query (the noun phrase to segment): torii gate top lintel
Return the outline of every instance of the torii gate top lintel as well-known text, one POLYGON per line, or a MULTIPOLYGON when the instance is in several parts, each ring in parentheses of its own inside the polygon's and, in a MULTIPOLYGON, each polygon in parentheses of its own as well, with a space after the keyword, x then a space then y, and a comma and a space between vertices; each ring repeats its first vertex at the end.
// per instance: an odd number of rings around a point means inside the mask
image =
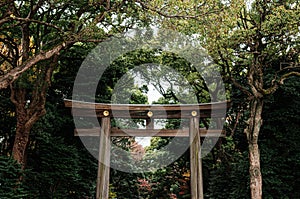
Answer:
POLYGON ((180 109, 184 108, 184 110, 190 110, 193 108, 198 107, 201 109, 211 109, 212 106, 220 106, 224 107, 224 105, 230 106, 230 101, 212 102, 208 103, 192 104, 150 104, 152 105, 146 104, 116 104, 100 103, 96 103, 81 101, 76 100, 64 99, 64 100, 66 107, 72 107, 70 106, 81 108, 88 108, 105 109, 109 108, 119 110, 125 109, 123 108, 128 106, 129 110, 133 110, 137 108, 139 109, 143 109, 152 108, 159 110, 163 108, 176 109, 180 109))
POLYGON ((201 118, 220 117, 224 117, 224 114, 230 105, 229 101, 207 103, 195 104, 154 104, 150 105, 146 104, 115 104, 95 103, 87 102, 65 99, 64 101, 66 107, 72 108, 73 112, 73 115, 88 116, 92 116, 96 114, 90 111, 96 110, 97 117, 104 117, 112 113, 112 117, 120 118, 129 117, 135 119, 144 119, 150 116, 148 113, 150 110, 153 114, 149 117, 158 118, 187 118, 198 115, 201 118), (108 111, 105 115, 103 111, 108 111), (130 115, 127 115, 129 111, 130 115))

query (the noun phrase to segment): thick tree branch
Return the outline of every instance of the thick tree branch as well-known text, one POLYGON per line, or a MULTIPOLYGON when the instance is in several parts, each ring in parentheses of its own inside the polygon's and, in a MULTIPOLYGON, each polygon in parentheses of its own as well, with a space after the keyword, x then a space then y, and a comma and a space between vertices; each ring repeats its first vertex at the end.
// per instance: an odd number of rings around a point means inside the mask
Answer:
POLYGON ((229 80, 233 85, 239 89, 245 94, 249 97, 251 97, 253 94, 249 91, 245 88, 247 87, 245 87, 240 84, 232 77, 230 77, 229 80))
POLYGON ((280 84, 284 84, 284 82, 288 77, 295 76, 300 76, 300 72, 297 72, 294 71, 287 73, 282 76, 279 81, 280 84))
POLYGON ((51 49, 46 52, 41 52, 37 55, 31 58, 25 62, 20 66, 13 69, 6 74, 0 77, 0 89, 6 88, 6 87, 18 78, 21 74, 34 65, 41 61, 46 60, 57 54, 59 54, 60 51, 67 46, 68 46, 75 42, 73 40, 72 42, 68 41, 70 42, 65 42, 51 49))
POLYGON ((59 27, 53 24, 46 22, 42 21, 29 18, 23 18, 14 16, 10 16, 9 19, 12 20, 23 22, 28 22, 26 23, 30 22, 40 24, 45 26, 54 28, 54 29, 58 30, 58 31, 63 33, 64 31, 59 27))
POLYGON ((10 91, 11 93, 10 98, 12 102, 16 107, 17 108, 15 109, 20 111, 24 109, 25 105, 25 95, 26 93, 24 89, 22 88, 14 87, 13 83, 12 82, 10 85, 10 91))
POLYGON ((250 65, 248 74, 247 75, 247 80, 248 80, 247 82, 250 88, 251 88, 252 94, 253 95, 258 98, 263 96, 262 95, 259 91, 258 92, 256 85, 257 87, 256 83, 257 85, 257 80, 254 79, 255 75, 255 71, 256 67, 253 65, 256 63, 252 63, 254 64, 250 65))
POLYGON ((6 17, 0 20, 0 26, 1 26, 5 23, 10 21, 12 19, 10 17, 6 17))
POLYGON ((51 79, 53 71, 56 66, 58 62, 58 55, 54 55, 49 66, 46 67, 41 69, 41 73, 43 74, 38 74, 37 76, 42 78, 37 79, 34 86, 35 87, 32 93, 32 100, 31 102, 28 110, 31 111, 28 115, 32 115, 32 112, 34 112, 38 111, 38 110, 43 108, 46 101, 46 96, 47 90, 51 84, 51 79))
POLYGON ((18 103, 16 99, 15 89, 13 87, 13 83, 10 83, 10 90, 11 94, 10 92, 10 98, 11 102, 15 105, 19 104, 18 103))
POLYGON ((230 131, 230 137, 234 137, 233 136, 236 131, 237 127, 239 123, 239 121, 241 117, 242 113, 241 115, 241 110, 238 110, 236 114, 236 116, 235 121, 232 129, 230 126, 228 127, 230 131))
POLYGON ((293 71, 288 73, 287 73, 283 75, 282 75, 280 79, 274 83, 273 82, 273 86, 267 89, 264 89, 264 94, 267 95, 272 94, 277 90, 279 86, 284 84, 284 81, 288 78, 292 76, 299 76, 300 78, 300 72, 293 71))
POLYGON ((224 73, 223 75, 225 78, 227 80, 249 97, 253 96, 251 92, 247 90, 247 88, 243 86, 235 80, 235 79, 231 76, 226 75, 230 73, 230 67, 231 67, 229 63, 227 58, 225 58, 220 50, 218 50, 218 53, 220 57, 222 62, 224 63, 223 66, 223 73, 224 73))

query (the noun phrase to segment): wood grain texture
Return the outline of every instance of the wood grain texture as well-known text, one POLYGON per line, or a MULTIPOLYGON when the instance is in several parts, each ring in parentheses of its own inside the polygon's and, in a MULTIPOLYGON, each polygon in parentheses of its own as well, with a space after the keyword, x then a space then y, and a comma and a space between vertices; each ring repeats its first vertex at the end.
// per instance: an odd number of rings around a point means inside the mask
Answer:
POLYGON ((202 170, 201 149, 201 145, 199 125, 199 118, 195 117, 190 119, 190 160, 191 180, 191 198, 194 199, 202 199, 204 198, 203 193, 203 187, 202 170))
POLYGON ((110 159, 110 128, 111 130, 110 123, 110 118, 108 117, 103 117, 101 121, 101 131, 98 130, 98 135, 100 134, 99 152, 98 167, 97 179, 96 198, 99 199, 108 199, 109 197, 109 187, 110 159))
POLYGON ((163 104, 165 105, 157 104, 150 105, 144 104, 114 104, 96 103, 77 101, 66 99, 64 101, 66 107, 91 109, 104 110, 135 111, 144 111, 155 110, 168 111, 179 110, 183 111, 204 110, 211 110, 212 108, 217 109, 224 109, 224 105, 228 106, 230 105, 230 101, 216 102, 209 103, 193 104, 163 104))
MULTIPOLYGON (((111 134, 109 135, 116 137, 124 136, 141 137, 189 137, 189 129, 124 129, 114 128, 115 127, 111 128, 111 134)), ((208 130, 204 128, 200 128, 202 129, 199 129, 200 135, 202 137, 224 137, 225 135, 225 131, 221 129, 210 129, 208 130)), ((89 129, 75 129, 74 134, 76 136, 99 136, 99 131, 101 131, 97 128, 93 128, 89 129)))

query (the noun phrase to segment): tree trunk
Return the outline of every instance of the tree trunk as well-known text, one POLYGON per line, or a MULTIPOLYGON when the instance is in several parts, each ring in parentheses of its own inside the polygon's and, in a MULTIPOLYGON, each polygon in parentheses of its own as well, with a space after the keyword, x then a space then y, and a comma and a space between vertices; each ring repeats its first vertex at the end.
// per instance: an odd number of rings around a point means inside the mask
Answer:
POLYGON ((15 160, 20 164, 21 164, 21 167, 23 170, 26 166, 26 162, 27 156, 26 151, 29 141, 30 129, 32 129, 24 126, 26 125, 21 123, 18 119, 17 123, 16 134, 13 147, 12 153, 15 160))
POLYGON ((262 117, 263 99, 261 98, 254 98, 250 103, 250 114, 249 118, 247 122, 247 127, 245 128, 245 132, 247 136, 248 141, 249 153, 249 162, 250 166, 249 168, 250 180, 250 184, 251 198, 254 199, 261 199, 262 197, 262 178, 260 166, 260 154, 258 144, 258 138, 260 130, 262 123, 262 117))
MULTIPOLYGON (((26 149, 28 145, 29 141, 29 139, 30 131, 34 124, 40 117, 46 113, 45 109, 44 108, 44 102, 39 105, 33 106, 28 106, 26 103, 26 90, 22 88, 15 88, 11 87, 11 99, 14 104, 15 104, 16 108, 17 123, 16 128, 16 133, 13 147, 12 152, 12 154, 15 160, 20 164, 21 164, 23 170, 26 166, 26 149)), ((42 93, 39 94, 42 95, 42 93)))
POLYGON ((45 107, 47 90, 50 85, 51 78, 53 70, 56 65, 58 60, 58 56, 56 54, 49 66, 42 69, 36 75, 38 76, 31 92, 17 84, 17 81, 15 84, 15 88, 11 83, 11 100, 16 107, 17 123, 16 130, 16 134, 13 147, 12 154, 15 160, 21 165, 23 170, 26 166, 26 157, 27 147, 29 143, 31 129, 38 119, 42 117, 46 112, 45 107), (31 97, 29 99, 28 96, 30 93, 31 97))
POLYGON ((27 130, 23 130, 25 126, 18 124, 19 128, 17 126, 16 133, 12 153, 13 154, 13 158, 20 164, 21 164, 23 170, 25 168, 26 158, 26 154, 25 154, 27 146, 29 139, 29 131, 27 130))

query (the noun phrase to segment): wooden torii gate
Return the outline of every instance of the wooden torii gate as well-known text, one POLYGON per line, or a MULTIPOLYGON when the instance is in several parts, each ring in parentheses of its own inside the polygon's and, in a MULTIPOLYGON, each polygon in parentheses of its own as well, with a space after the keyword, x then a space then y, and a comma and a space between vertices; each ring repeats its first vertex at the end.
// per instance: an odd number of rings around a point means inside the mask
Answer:
POLYGON ((203 199, 203 185, 202 172, 201 149, 201 142, 200 137, 220 137, 220 132, 222 132, 221 136, 224 136, 223 126, 221 121, 227 108, 230 105, 228 101, 214 103, 194 104, 189 105, 177 104, 159 105, 161 104, 150 105, 128 104, 114 104, 92 103, 68 100, 64 100, 66 107, 72 108, 72 112, 73 116, 88 117, 93 117, 97 116, 101 121, 100 129, 95 128, 89 129, 75 129, 75 136, 80 132, 80 136, 100 136, 97 182, 96 199, 108 199, 109 195, 109 174, 110 169, 108 165, 110 164, 110 136, 128 136, 145 137, 149 136, 172 137, 177 136, 186 137, 190 137, 190 157, 191 189, 191 199, 203 199), (116 128, 111 128, 111 118, 121 118, 144 119, 146 120, 146 129, 126 129, 126 134, 122 129, 116 128), (189 119, 189 129, 154 129, 154 119, 189 119), (217 128, 211 129, 203 128, 199 128, 200 119, 218 118, 217 128))

